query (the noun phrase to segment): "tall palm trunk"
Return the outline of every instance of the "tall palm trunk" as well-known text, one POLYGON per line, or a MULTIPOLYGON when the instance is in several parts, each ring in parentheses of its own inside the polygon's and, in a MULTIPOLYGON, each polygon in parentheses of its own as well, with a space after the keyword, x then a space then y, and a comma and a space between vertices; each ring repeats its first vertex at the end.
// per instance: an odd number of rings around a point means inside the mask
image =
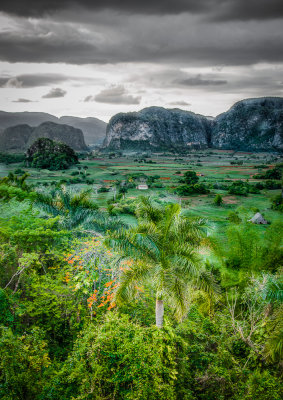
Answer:
POLYGON ((162 328, 163 326, 164 307, 163 301, 164 300, 156 300, 156 325, 158 328, 162 328))

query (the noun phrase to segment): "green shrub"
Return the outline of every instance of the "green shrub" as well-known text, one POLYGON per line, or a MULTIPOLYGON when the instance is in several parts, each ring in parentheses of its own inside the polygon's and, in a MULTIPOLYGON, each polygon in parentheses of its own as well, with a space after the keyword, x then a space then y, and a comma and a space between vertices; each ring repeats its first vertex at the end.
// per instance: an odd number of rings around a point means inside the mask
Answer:
POLYGON ((65 364, 65 380, 62 384, 73 390, 72 394, 75 398, 86 399, 96 399, 109 398, 134 400, 141 399, 162 400, 175 399, 174 382, 177 373, 176 368, 176 351, 174 347, 174 337, 165 330, 160 330, 155 327, 146 328, 131 322, 127 316, 114 314, 109 314, 103 325, 99 326, 92 324, 87 327, 75 344, 74 349, 65 364))
POLYGON ((271 201, 272 204, 271 207, 274 211, 275 210, 282 212, 283 212, 283 198, 282 194, 278 194, 277 196, 273 197, 273 199, 271 201))
POLYGON ((271 375, 269 371, 266 370, 262 372, 257 370, 250 374, 246 384, 242 399, 245 400, 278 400, 282 399, 283 393, 282 387, 281 383, 279 379, 271 375))
POLYGON ((219 194, 217 194, 214 199, 213 203, 215 204, 213 205, 220 206, 223 204, 223 199, 221 195, 219 194))

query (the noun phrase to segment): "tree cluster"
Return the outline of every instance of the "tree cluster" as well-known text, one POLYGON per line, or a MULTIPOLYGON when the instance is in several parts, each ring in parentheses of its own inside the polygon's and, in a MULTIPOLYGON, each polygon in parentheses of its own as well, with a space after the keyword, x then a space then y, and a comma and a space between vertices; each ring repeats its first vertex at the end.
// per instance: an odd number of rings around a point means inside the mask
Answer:
POLYGON ((65 144, 60 142, 56 142, 48 138, 39 138, 31 145, 27 151, 26 155, 26 159, 27 163, 30 167, 41 169, 58 170, 66 169, 73 165, 78 163, 78 157, 72 148, 65 144))

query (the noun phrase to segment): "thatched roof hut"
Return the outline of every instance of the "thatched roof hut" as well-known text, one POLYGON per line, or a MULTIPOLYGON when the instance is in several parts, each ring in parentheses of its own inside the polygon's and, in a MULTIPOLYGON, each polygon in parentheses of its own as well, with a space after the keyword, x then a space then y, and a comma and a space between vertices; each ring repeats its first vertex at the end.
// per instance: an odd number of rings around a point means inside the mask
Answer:
POLYGON ((253 216, 254 217, 250 219, 249 222, 251 222, 255 224, 268 224, 268 221, 265 220, 262 215, 258 212, 253 216))

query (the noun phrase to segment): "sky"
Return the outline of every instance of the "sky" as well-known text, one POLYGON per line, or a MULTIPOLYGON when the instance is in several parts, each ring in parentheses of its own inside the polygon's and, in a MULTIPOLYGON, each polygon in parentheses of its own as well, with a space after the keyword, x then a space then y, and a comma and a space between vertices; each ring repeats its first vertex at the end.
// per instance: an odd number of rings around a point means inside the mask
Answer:
POLYGON ((247 98, 267 96, 283 96, 283 0, 114 0, 2 0, 0 6, 0 109, 4 111, 38 111, 51 113, 57 116, 68 115, 83 117, 94 117, 107 121, 118 112, 137 111, 145 107, 158 106, 169 108, 179 108, 201 114, 215 116, 227 110, 237 101, 247 98))

